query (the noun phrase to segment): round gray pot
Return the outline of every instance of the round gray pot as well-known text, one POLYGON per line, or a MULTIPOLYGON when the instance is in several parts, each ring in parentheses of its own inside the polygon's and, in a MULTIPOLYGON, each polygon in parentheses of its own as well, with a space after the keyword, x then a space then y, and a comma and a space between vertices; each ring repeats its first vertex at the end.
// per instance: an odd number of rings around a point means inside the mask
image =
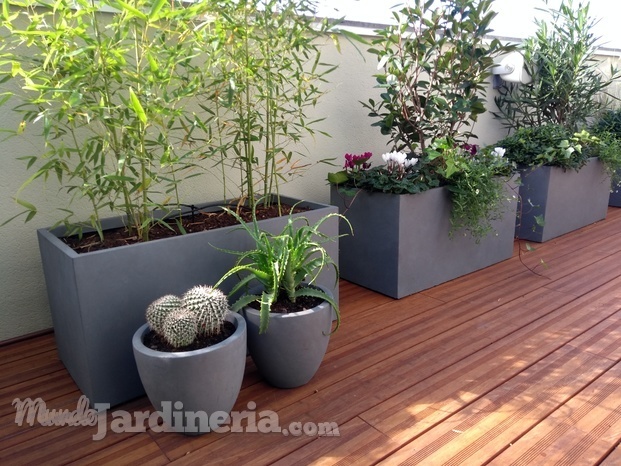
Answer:
POLYGON ((171 353, 151 350, 143 344, 143 337, 149 329, 148 324, 141 326, 135 333, 132 341, 134 355, 140 377, 148 397, 154 407, 158 410, 169 430, 193 435, 208 432, 222 424, 233 407, 240 391, 245 367, 247 348, 247 328, 243 316, 230 312, 225 319, 235 324, 236 330, 229 338, 213 346, 193 351, 171 353))
MULTIPOLYGON (((299 312, 286 314, 270 313, 269 325, 266 333, 259 335, 259 311, 249 307, 244 308, 241 312, 246 320, 248 328, 248 346, 250 354, 258 370, 268 383, 279 388, 293 388, 306 384, 314 375, 318 369, 326 352, 330 336, 332 320, 332 306, 325 301, 317 307, 299 312)), ((328 290, 322 287, 323 291, 331 295, 328 290)))

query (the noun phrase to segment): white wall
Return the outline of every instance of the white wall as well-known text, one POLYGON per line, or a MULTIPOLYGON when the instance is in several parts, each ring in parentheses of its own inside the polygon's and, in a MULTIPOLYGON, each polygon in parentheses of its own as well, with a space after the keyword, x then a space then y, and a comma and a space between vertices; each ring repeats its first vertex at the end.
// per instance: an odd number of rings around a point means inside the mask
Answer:
MULTIPOLYGON (((65 203, 53 181, 46 186, 38 181, 25 194, 26 198, 40 208, 40 213, 27 225, 18 219, 0 228, 0 294, 3 298, 0 302, 0 341, 51 327, 51 323, 35 230, 51 225, 55 220, 54 209, 65 203)), ((359 102, 378 97, 380 90, 374 89, 376 66, 375 58, 364 53, 366 60, 344 39, 340 55, 331 46, 326 53, 326 61, 340 63, 340 68, 330 76, 329 93, 316 110, 316 116, 327 117, 321 128, 332 134, 331 138, 319 137, 305 141, 310 161, 334 157, 340 165, 345 153, 373 152, 377 158, 387 150, 386 139, 379 134, 379 130, 370 126, 372 120, 359 102)), ((30 138, 4 140, 0 138, 0 155, 2 162, 0 173, 0 224, 22 210, 11 200, 21 184, 31 173, 26 171, 24 162, 16 158, 42 149, 42 141, 30 138)), ((320 164, 314 166, 301 178, 287 185, 282 192, 300 198, 323 202, 328 201, 329 191, 326 181, 327 172, 336 168, 320 164)), ((220 187, 207 177, 203 177, 184 188, 184 202, 199 202, 221 199, 220 187)), ((504 135, 498 122, 487 113, 481 117, 474 131, 480 136, 479 143, 492 144, 504 135)), ((0 111, 0 128, 15 127, 19 122, 6 108, 0 111)), ((493 103, 490 86, 489 100, 493 103)), ((359 46, 362 52, 367 48, 359 46)))

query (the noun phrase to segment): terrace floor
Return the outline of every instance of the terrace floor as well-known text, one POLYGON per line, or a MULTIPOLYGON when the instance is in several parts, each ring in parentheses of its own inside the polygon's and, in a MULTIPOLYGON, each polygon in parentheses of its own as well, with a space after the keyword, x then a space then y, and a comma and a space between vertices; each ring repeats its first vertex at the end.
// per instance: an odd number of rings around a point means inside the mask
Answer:
MULTIPOLYGON (((536 251, 518 253, 518 242, 512 259, 401 300, 394 300, 343 281, 341 285, 342 328, 334 335, 320 370, 307 386, 289 390, 272 389, 261 381, 250 361, 235 410, 244 410, 250 401, 256 403, 255 412, 274 410, 283 429, 309 423, 336 422, 339 436, 286 436, 281 433, 211 433, 196 437, 150 431, 117 433, 111 432, 112 413, 108 412, 107 436, 93 442, 97 427, 16 426, 13 398, 42 397, 49 409, 76 409, 80 394, 58 358, 52 333, 0 347, 0 464, 245 464, 454 464, 585 464, 621 465, 621 209, 610 208, 607 220, 535 247, 536 251)), ((153 410, 146 396, 116 408, 131 412, 153 410)))

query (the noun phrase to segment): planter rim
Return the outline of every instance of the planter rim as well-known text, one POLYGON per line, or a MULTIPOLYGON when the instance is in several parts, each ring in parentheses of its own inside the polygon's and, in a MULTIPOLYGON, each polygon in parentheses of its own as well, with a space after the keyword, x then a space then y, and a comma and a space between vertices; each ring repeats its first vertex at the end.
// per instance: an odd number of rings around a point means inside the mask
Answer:
MULTIPOLYGON (((331 306, 329 302, 324 300, 319 304, 312 308, 300 311, 288 313, 277 313, 271 312, 269 313, 270 319, 275 318, 279 319, 292 318, 297 316, 301 316, 309 314, 314 312, 318 309, 322 309, 325 305, 331 306)), ((260 311, 252 307, 248 306, 244 306, 243 311, 248 312, 254 315, 259 315, 260 311)), ((313 284, 312 287, 318 288, 328 295, 328 296, 332 297, 332 293, 326 288, 317 284, 313 284)))
POLYGON ((578 172, 589 162, 593 160, 599 160, 599 157, 593 156, 595 157, 587 157, 585 165, 578 168, 564 167, 555 165, 543 164, 537 164, 533 165, 523 164, 518 165, 518 171, 532 170, 540 168, 559 169, 565 171, 574 171, 578 172))
MULTIPOLYGON (((402 196, 413 196, 422 195, 430 191, 441 189, 448 190, 449 187, 446 185, 442 185, 429 188, 423 191, 416 193, 399 193, 401 194, 386 192, 376 191, 358 188, 358 192, 362 192, 368 195, 391 196, 401 197, 402 196)), ((510 174, 512 175, 498 175, 497 177, 507 181, 508 182, 514 179, 521 177, 520 167, 518 170, 510 174)), ((338 191, 340 186, 334 184, 330 185, 338 191)), ((529 166, 524 168, 530 168, 529 166)), ((350 195, 345 197, 351 197, 350 195)))
MULTIPOLYGON (((187 236, 205 233, 212 231, 223 231, 225 232, 240 228, 240 225, 234 225, 208 230, 162 238, 146 242, 141 242, 119 246, 112 248, 86 252, 78 253, 60 239, 65 237, 66 228, 62 225, 53 228, 47 227, 37 229, 38 233, 47 237, 52 241, 56 239, 60 247, 65 253, 71 257, 83 257, 89 255, 95 255, 104 253, 107 251, 120 251, 130 247, 145 247, 149 244, 155 242, 162 244, 167 241, 174 241, 187 236)), ((314 210, 333 206, 313 201, 301 200, 286 196, 280 196, 281 201, 293 205, 298 205, 302 207, 309 207, 314 210)), ((119 228, 125 225, 126 216, 121 215, 113 217, 108 217, 101 220, 103 224, 111 222, 119 221, 120 225, 108 226, 102 229, 104 232, 112 229, 119 228)), ((224 203, 220 201, 209 202, 196 204, 195 207, 199 209, 205 209, 210 207, 217 208, 221 208, 224 203)), ((86 228, 82 231, 86 234, 96 232, 91 228, 86 228)), ((188 215, 191 211, 186 208, 182 210, 182 215, 188 215)), ((305 212, 300 212, 293 215, 296 216, 304 216, 305 212)), ((283 215, 279 218, 285 217, 289 214, 283 211, 283 215)), ((260 221, 270 221, 272 218, 257 220, 260 221)))
MULTIPOLYGON (((301 311, 289 313, 279 313, 269 312, 270 319, 275 318, 279 319, 292 318, 297 316, 301 316, 309 314, 313 312, 317 309, 329 304, 328 302, 324 300, 318 305, 314 307, 309 309, 305 309, 301 311)), ((260 311, 249 306, 244 307, 244 311, 255 315, 259 315, 260 311)))
POLYGON ((142 339, 144 335, 150 328, 148 323, 141 325, 135 333, 132 339, 132 344, 134 348, 149 357, 157 357, 163 359, 173 359, 188 358, 200 354, 217 351, 227 345, 232 341, 241 337, 246 328, 246 323, 244 319, 239 313, 229 312, 226 317, 226 320, 236 325, 236 329, 228 338, 214 345, 190 351, 170 352, 165 352, 153 350, 145 346, 142 339))

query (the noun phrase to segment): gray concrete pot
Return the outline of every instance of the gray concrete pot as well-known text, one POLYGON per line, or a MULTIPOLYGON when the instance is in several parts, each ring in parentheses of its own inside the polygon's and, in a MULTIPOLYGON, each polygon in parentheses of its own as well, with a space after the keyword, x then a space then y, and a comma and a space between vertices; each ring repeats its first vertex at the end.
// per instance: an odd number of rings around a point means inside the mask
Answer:
MULTIPOLYGON (((166 294, 180 295, 195 285, 203 284, 212 285, 234 265, 237 256, 215 249, 246 250, 254 246, 247 233, 237 226, 223 228, 105 250, 78 254, 60 239, 64 233, 64 228, 38 230, 39 244, 57 345, 60 358, 79 388, 89 399, 91 403, 108 403, 113 406, 143 395, 144 392, 132 353, 131 340, 136 329, 145 322, 144 312, 150 302, 166 294)), ((336 207, 308 202, 303 202, 313 210, 295 216, 305 216, 313 223, 326 215, 337 211, 336 207)), ((288 219, 282 217, 259 221, 261 228, 273 232, 280 232, 288 219)), ((318 279, 319 283, 334 290, 335 276, 333 269, 326 269, 318 279)), ((338 218, 333 218, 322 224, 322 232, 332 237, 338 234, 338 218)), ((338 258, 338 242, 325 243, 326 250, 337 262, 338 258)), ((108 219, 104 225, 105 229, 123 226, 123 219, 108 219)), ((223 283, 222 289, 226 294, 234 284, 234 279, 223 283)), ((218 203, 199 205, 216 208, 218 203)), ((296 203, 293 199, 283 198, 283 202, 296 203)))
MULTIPOLYGON (((436 188, 414 195, 398 195, 361 191, 353 198, 346 197, 333 186, 331 192, 331 203, 339 207, 341 213, 347 217, 353 226, 354 235, 340 238, 340 274, 341 278, 397 299, 407 296, 501 261, 510 258, 513 252, 515 217, 517 198, 516 177, 505 185, 506 200, 503 218, 492 223, 495 231, 482 239, 478 245, 472 236, 456 233, 451 239, 450 234, 451 195, 446 187, 436 188)), ((341 224, 341 228, 346 232, 346 225, 341 224)))
MULTIPOLYGON (((271 313, 267 332, 259 335, 259 311, 249 307, 244 308, 241 312, 245 319, 248 327, 248 346, 250 354, 258 370, 267 382, 276 387, 283 388, 292 388, 304 385, 311 380, 318 369, 326 352, 330 337, 332 321, 332 307, 329 303, 324 301, 321 305, 304 311, 287 314, 271 313)), ((332 295, 326 288, 321 287, 327 294, 332 295)))
POLYGON ((585 166, 578 171, 546 166, 523 168, 521 172, 520 198, 515 233, 518 238, 536 242, 543 242, 575 230, 605 218, 609 201, 611 181, 601 161, 596 158, 590 158, 585 166), (543 219, 543 224, 539 225, 538 218, 543 219))
POLYGON ((149 399, 154 407, 161 412, 165 423, 174 431, 192 435, 209 432, 224 422, 224 415, 229 413, 236 402, 242 383, 246 361, 247 345, 247 335, 246 324, 242 316, 231 312, 226 319, 235 325, 236 330, 229 338, 213 346, 193 351, 169 353, 152 350, 143 344, 143 337, 149 330, 148 324, 142 325, 135 333, 132 340, 133 351, 140 377, 149 399))

